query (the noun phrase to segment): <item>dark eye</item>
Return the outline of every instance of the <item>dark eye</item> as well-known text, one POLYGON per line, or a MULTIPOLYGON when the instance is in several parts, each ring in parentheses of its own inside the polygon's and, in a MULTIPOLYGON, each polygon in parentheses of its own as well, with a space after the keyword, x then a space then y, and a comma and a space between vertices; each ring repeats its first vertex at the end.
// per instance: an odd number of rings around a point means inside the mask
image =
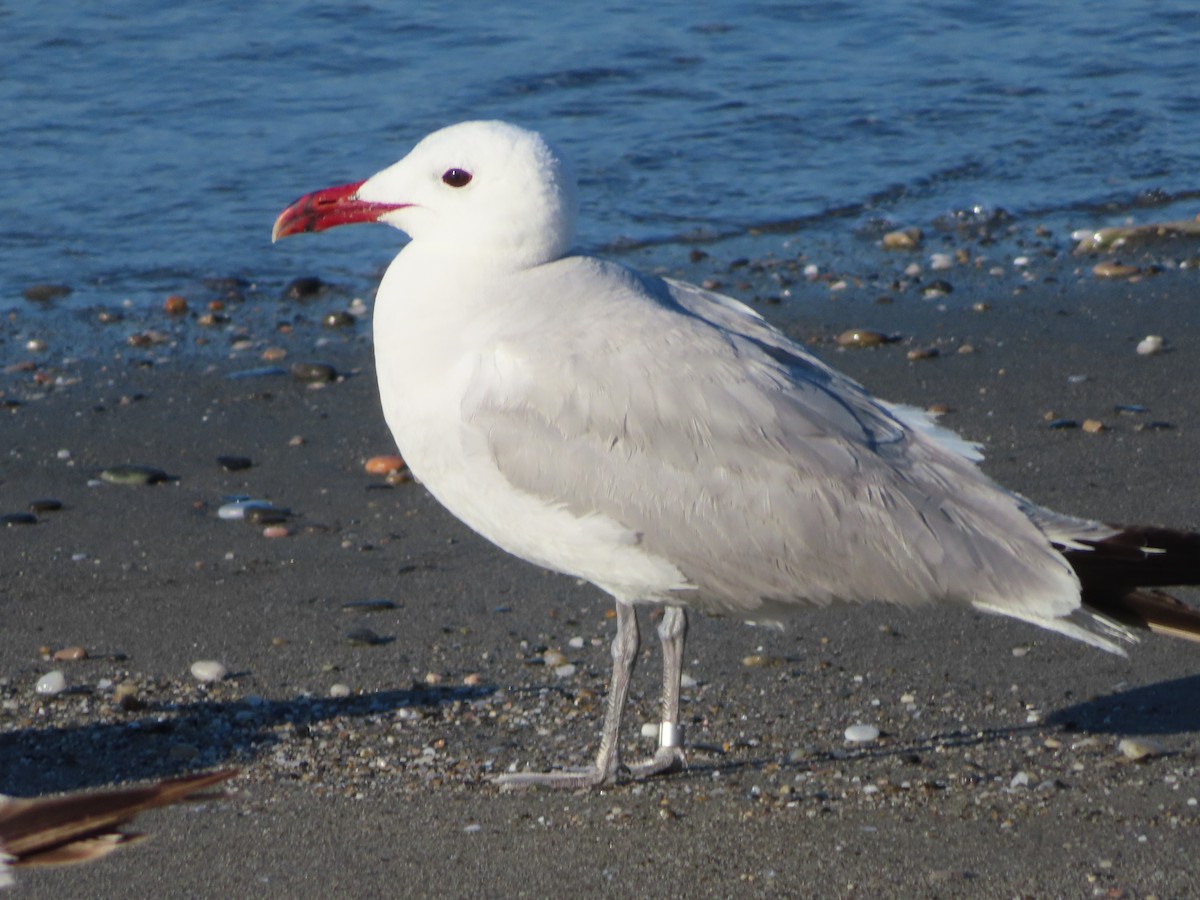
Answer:
POLYGON ((454 188, 460 188, 469 184, 472 179, 472 174, 464 169, 456 168, 450 168, 442 176, 442 181, 447 185, 454 188))

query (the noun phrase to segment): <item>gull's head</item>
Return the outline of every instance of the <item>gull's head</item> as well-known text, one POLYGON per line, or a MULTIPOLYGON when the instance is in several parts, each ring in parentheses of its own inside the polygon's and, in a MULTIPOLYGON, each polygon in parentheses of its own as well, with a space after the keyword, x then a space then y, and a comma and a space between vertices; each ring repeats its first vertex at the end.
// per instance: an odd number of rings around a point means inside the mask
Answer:
POLYGON ((574 178, 568 166, 539 134, 499 121, 472 121, 451 126, 428 135, 403 159, 362 182, 333 187, 304 196, 286 209, 275 223, 272 239, 359 222, 385 222, 407 233, 420 247, 447 251, 457 258, 488 257, 519 267, 541 264, 562 256, 573 240, 577 206, 574 178))

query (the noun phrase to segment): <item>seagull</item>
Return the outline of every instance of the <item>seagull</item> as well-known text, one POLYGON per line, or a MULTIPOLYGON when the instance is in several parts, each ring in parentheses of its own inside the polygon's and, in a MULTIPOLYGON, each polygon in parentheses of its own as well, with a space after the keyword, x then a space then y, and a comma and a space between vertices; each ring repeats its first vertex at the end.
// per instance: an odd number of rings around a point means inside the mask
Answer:
POLYGON ((468 121, 423 138, 405 158, 367 179, 306 194, 280 213, 272 239, 362 222, 385 222, 410 236, 382 278, 374 308, 374 340, 382 410, 401 453, 416 478, 457 518, 499 547, 529 562, 588 581, 615 599, 617 624, 606 710, 596 762, 584 768, 505 774, 502 784, 589 787, 676 770, 685 765, 678 703, 688 610, 777 625, 810 607, 881 602, 907 608, 955 604, 1019 619, 1121 655, 1139 627, 1200 639, 1200 613, 1157 588, 1200 582, 1200 533, 1109 525, 1053 512, 995 483, 978 468, 979 449, 916 409, 880 400, 794 342, 737 300, 679 281, 647 276, 612 261, 570 253, 577 214, 576 183, 569 165, 540 134, 500 121, 468 121), (638 605, 664 607, 657 630, 663 653, 662 718, 654 756, 623 766, 618 752, 621 716, 639 647, 638 605))
POLYGON ((181 802, 209 787, 237 775, 237 769, 228 769, 168 779, 149 785, 28 799, 0 796, 0 888, 12 885, 11 868, 22 866, 44 866, 80 863, 100 858, 123 846, 141 839, 142 835, 120 831, 141 812, 181 802))

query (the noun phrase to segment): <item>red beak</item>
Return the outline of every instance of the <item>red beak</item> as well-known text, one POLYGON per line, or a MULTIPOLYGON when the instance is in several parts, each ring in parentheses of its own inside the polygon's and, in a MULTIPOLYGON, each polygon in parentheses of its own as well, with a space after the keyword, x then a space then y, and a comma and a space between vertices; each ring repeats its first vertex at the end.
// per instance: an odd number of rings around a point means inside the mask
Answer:
POLYGON ((374 222, 387 213, 405 207, 410 204, 393 204, 364 201, 357 197, 357 191, 364 181, 328 188, 302 196, 281 213, 274 224, 272 235, 273 242, 280 238, 303 232, 318 232, 338 226, 364 222, 374 222))

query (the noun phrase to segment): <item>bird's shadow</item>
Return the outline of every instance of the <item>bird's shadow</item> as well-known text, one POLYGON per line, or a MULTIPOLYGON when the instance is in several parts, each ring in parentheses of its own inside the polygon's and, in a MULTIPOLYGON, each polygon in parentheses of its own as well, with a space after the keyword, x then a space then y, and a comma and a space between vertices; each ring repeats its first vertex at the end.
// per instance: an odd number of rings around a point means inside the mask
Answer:
POLYGON ((382 691, 345 698, 318 698, 302 696, 284 700, 243 699, 234 701, 204 700, 187 703, 149 703, 135 713, 120 714, 120 719, 68 727, 23 727, 0 733, 0 794, 28 796, 180 775, 199 769, 249 762, 269 752, 282 741, 280 728, 290 731, 289 740, 306 739, 308 730, 321 722, 341 718, 364 718, 392 713, 402 708, 432 709, 454 702, 478 700, 497 690, 489 686, 445 687, 415 685, 409 690, 382 691), (179 753, 182 744, 190 750, 179 753))
MULTIPOLYGON (((278 729, 284 725, 291 733, 287 740, 306 739, 309 727, 337 718, 365 718, 392 713, 402 708, 434 709, 450 703, 482 699, 498 691, 496 686, 444 687, 415 685, 407 690, 383 691, 346 698, 299 697, 277 701, 254 699, 151 705, 120 720, 67 727, 26 727, 0 733, 0 793, 28 796, 180 775, 202 768, 249 762, 272 751, 282 740, 278 729), (192 744, 195 754, 178 754, 180 743, 192 744)), ((1087 734, 1158 736, 1200 732, 1200 678, 1199 674, 1115 692, 1050 712, 1039 725, 968 728, 952 733, 928 735, 893 745, 836 753, 839 760, 918 752, 924 747, 970 744, 1011 739, 1014 734, 1052 729, 1087 734)), ((693 767, 693 772, 710 768, 729 770, 767 764, 766 760, 727 761, 693 767)), ((506 687, 505 694, 518 697, 526 690, 506 687)), ((526 691, 535 696, 545 690, 542 684, 526 691)), ((810 765, 827 755, 819 754, 802 765, 810 765)))

